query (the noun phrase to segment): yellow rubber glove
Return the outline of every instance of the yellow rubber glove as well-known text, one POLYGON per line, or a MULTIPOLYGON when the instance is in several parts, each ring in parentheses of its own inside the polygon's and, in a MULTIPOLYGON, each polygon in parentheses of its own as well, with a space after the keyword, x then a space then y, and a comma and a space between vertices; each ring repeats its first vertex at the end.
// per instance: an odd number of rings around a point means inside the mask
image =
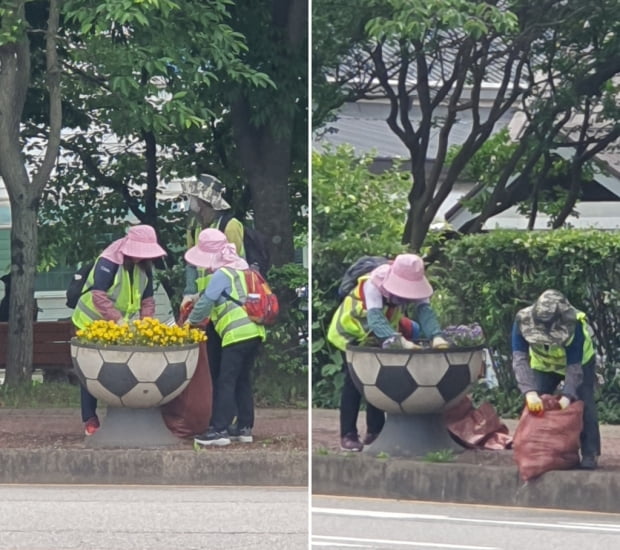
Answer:
POLYGON ((438 335, 433 338, 432 343, 432 348, 435 349, 445 349, 449 348, 449 342, 442 337, 443 336, 438 335))
POLYGON ((530 391, 525 394, 526 405, 529 411, 534 414, 542 414, 544 409, 543 408, 543 403, 540 397, 536 391, 530 391))
POLYGON ((559 405, 561 409, 565 409, 569 406, 571 402, 570 398, 566 396, 562 396, 559 400, 559 405))

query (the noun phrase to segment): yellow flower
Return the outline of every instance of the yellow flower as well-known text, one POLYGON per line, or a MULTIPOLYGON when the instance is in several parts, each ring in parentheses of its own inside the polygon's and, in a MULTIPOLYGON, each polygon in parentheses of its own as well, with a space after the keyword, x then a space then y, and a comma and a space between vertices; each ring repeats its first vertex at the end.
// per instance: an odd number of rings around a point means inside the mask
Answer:
POLYGON ((79 342, 109 345, 138 345, 171 347, 206 341, 206 336, 203 331, 196 329, 191 329, 187 326, 182 327, 174 326, 170 327, 153 318, 147 318, 130 322, 126 325, 120 326, 113 321, 100 320, 92 322, 87 328, 76 331, 76 337, 79 342))

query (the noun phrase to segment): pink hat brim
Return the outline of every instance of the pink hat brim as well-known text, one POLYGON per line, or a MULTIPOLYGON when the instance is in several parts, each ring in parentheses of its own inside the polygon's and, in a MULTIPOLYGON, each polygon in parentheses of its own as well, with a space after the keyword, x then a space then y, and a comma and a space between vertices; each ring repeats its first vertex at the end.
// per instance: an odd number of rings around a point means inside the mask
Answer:
POLYGON ((121 247, 120 251, 123 255, 143 259, 152 259, 161 257, 167 255, 166 251, 157 243, 148 243, 138 242, 127 239, 125 243, 121 247))
POLYGON ((223 267, 240 270, 245 270, 249 269, 249 265, 243 258, 239 257, 229 261, 225 260, 219 252, 203 252, 198 246, 194 246, 187 251, 184 256, 185 260, 190 264, 200 268, 207 269, 214 271, 223 267))
POLYGON ((187 251, 184 256, 185 260, 190 264, 199 267, 207 269, 213 269, 219 255, 218 253, 208 253, 200 250, 198 246, 194 246, 187 251))
POLYGON ((392 270, 383 281, 382 288, 389 293, 400 298, 413 300, 417 300, 429 298, 433 293, 432 287, 425 277, 417 281, 411 281, 396 275, 392 270))

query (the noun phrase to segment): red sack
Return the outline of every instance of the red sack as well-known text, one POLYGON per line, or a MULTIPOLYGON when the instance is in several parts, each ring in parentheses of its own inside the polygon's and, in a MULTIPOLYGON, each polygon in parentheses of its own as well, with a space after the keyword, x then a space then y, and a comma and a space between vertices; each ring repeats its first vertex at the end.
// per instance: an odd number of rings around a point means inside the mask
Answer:
POLYGON ((583 426, 583 401, 572 402, 566 409, 560 409, 558 396, 542 395, 544 410, 543 414, 539 415, 531 414, 525 406, 514 436, 514 456, 522 481, 528 481, 550 470, 564 470, 576 467, 579 463, 580 434, 583 426))
POLYGON ((162 416, 169 430, 177 437, 185 438, 204 433, 208 428, 212 412, 212 383, 206 348, 206 342, 201 342, 199 346, 199 357, 195 372, 189 383, 180 395, 161 407, 162 416))
POLYGON ((512 444, 512 439, 508 434, 509 430, 506 425, 502 422, 493 406, 487 402, 482 403, 478 409, 474 407, 469 397, 466 396, 453 407, 444 412, 443 417, 445 426, 459 444, 467 448, 477 448, 493 450, 507 449, 512 444))

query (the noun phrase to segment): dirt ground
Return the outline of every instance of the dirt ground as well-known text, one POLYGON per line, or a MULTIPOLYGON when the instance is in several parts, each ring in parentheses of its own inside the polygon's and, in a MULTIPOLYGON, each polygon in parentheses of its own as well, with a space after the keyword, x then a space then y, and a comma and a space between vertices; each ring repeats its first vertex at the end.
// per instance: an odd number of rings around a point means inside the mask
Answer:
MULTIPOLYGON (((72 448, 76 449, 85 448, 85 437, 79 411, 75 409, 0 409, 0 448, 72 448)), ((253 431, 254 442, 250 444, 236 444, 229 447, 214 450, 232 450, 240 452, 262 449, 269 449, 277 451, 308 452, 308 411, 298 409, 257 409, 255 426, 253 431)), ((193 439, 180 439, 176 449, 193 449, 193 439)))
MULTIPOLYGON (((312 409, 312 452, 340 452, 339 425, 339 414, 338 410, 312 409)), ((620 425, 601 425, 602 453, 599 462, 599 468, 608 471, 620 471, 620 425)), ((512 450, 504 451, 467 451, 458 457, 458 461, 478 463, 488 465, 501 465, 512 464, 512 450)), ((365 433, 365 413, 361 411, 358 420, 358 428, 362 437, 365 433)), ((509 433, 513 436, 518 422, 513 419, 502 420, 509 429, 509 433)))

